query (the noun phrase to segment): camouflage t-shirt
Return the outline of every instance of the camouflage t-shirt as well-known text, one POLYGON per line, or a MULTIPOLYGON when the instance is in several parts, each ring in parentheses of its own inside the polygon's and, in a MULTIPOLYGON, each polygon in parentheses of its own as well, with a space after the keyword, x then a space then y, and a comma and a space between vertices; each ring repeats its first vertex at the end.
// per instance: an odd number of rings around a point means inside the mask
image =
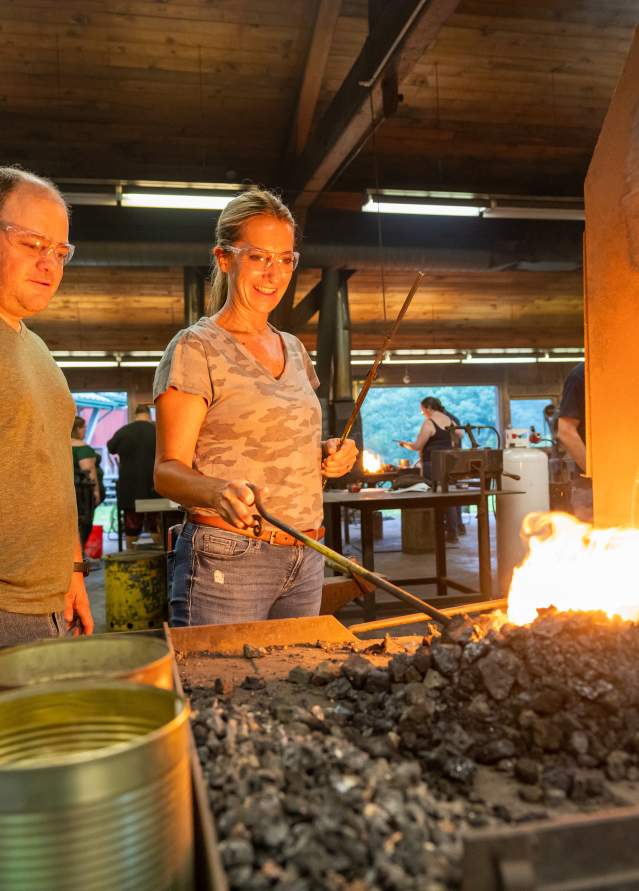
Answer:
MULTIPOLYGON (((214 317, 204 318, 176 335, 168 346, 156 372, 154 384, 154 400, 171 387, 185 393, 202 396, 208 407, 195 448, 193 468, 209 477, 225 480, 240 478, 270 489, 264 505, 275 516, 301 530, 320 527, 323 515, 321 472, 321 408, 315 392, 319 382, 306 351, 296 336, 281 332, 286 358, 284 371, 277 379, 233 336, 217 324, 214 317)), ((216 515, 216 510, 197 508, 197 512, 216 515)))

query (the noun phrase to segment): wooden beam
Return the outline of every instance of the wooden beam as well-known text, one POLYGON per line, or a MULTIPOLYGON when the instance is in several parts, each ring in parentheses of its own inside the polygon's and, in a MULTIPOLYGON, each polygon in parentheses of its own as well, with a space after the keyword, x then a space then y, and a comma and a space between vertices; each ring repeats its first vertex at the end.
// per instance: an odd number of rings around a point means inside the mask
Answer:
POLYGON ((341 5, 341 0, 318 0, 317 12, 307 54, 306 63, 289 141, 288 156, 299 156, 306 146, 315 112, 333 36, 341 5))
POLYGON ((288 329, 291 333, 295 333, 304 327, 320 309, 323 290, 323 285, 321 279, 297 304, 291 312, 288 329))
POLYGON ((455 10, 461 0, 394 0, 380 14, 353 66, 336 94, 295 166, 289 180, 289 190, 296 194, 295 207, 309 207, 322 190, 360 150, 371 134, 384 119, 390 98, 383 88, 384 76, 388 69, 396 68, 398 85, 406 79, 423 53, 434 41, 442 25, 455 10))

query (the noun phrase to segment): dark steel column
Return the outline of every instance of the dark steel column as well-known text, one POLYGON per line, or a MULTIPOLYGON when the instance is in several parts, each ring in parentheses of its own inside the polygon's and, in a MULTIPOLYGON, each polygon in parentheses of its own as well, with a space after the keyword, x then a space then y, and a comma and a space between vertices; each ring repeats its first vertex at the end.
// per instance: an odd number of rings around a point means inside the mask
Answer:
POLYGON ((184 268, 183 276, 184 290, 184 322, 186 327, 195 323, 200 318, 206 314, 205 299, 205 282, 208 277, 208 271, 206 268, 197 266, 188 266, 184 268))

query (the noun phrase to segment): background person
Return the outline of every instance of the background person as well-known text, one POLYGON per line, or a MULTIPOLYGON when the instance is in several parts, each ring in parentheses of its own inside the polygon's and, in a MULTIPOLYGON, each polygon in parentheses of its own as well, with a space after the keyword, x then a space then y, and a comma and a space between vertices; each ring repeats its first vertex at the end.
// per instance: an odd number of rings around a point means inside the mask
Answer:
POLYGON ((564 383, 558 414, 557 429, 557 437, 582 473, 573 480, 572 495, 572 505, 575 516, 583 521, 592 522, 593 516, 592 481, 584 475, 586 471, 586 439, 587 433, 585 403, 585 364, 582 362, 575 366, 569 373, 564 383))
MULTIPOLYGON (((454 423, 452 418, 444 413, 442 403, 435 397, 427 396, 421 402, 420 407, 424 420, 416 438, 414 442, 400 440, 399 444, 403 447, 420 453, 422 474, 426 482, 430 483, 432 476, 431 454, 433 450, 442 449, 452 449, 451 438, 447 428, 454 423)), ((457 525, 457 512, 455 507, 450 507, 445 510, 446 522, 446 540, 450 543, 458 542, 457 525)), ((456 431, 454 435, 459 444, 461 438, 460 431, 456 431)))
POLYGON ((102 501, 98 473, 98 456, 94 449, 85 442, 86 430, 86 420, 80 416, 75 416, 71 436, 72 453, 74 472, 74 482, 78 515, 78 524, 81 544, 83 551, 92 528, 95 508, 102 501))
POLYGON ((321 407, 314 391, 320 385, 306 350, 295 336, 277 331, 267 320, 285 293, 300 256, 294 250, 295 225, 291 213, 274 193, 251 189, 234 198, 220 214, 216 231, 213 306, 222 308, 178 334, 169 345, 155 375, 154 393, 157 409, 158 435, 155 481, 157 491, 187 507, 190 514, 176 545, 171 602, 172 624, 227 623, 318 614, 325 565, 321 555, 264 524, 261 537, 253 536, 254 496, 249 484, 257 486, 270 512, 316 539, 322 534, 322 477, 340 477, 352 468, 358 452, 351 439, 338 451, 339 439, 321 442, 321 407))
POLYGON ((155 542, 159 543, 156 513, 140 513, 135 510, 135 500, 157 498, 153 483, 156 441, 156 428, 151 419, 149 405, 140 404, 135 407, 134 421, 120 428, 107 443, 108 452, 119 457, 119 475, 117 487, 118 510, 124 510, 124 523, 127 548, 131 548, 135 540, 144 529, 151 534, 155 542))
POLYGON ((73 246, 69 244, 68 208, 53 183, 14 167, 0 167, 0 374, 4 389, 0 402, 0 598, 0 645, 15 644, 39 638, 64 635, 76 622, 87 635, 94 629, 84 581, 84 567, 78 532, 70 435, 76 409, 65 379, 42 340, 26 327, 23 320, 45 310, 62 280, 64 265, 73 257, 73 246))

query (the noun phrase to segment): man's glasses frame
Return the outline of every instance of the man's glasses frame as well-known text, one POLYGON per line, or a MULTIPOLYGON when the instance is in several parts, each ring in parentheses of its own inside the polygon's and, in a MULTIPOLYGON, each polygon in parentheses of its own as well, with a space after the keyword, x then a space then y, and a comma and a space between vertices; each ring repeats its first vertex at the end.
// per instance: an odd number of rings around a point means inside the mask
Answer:
POLYGON ((75 246, 67 242, 54 242, 41 234, 12 223, 0 221, 0 230, 4 231, 10 244, 17 248, 33 255, 44 256, 51 255, 61 265, 67 265, 71 260, 75 251, 75 246))
POLYGON ((230 252, 240 257, 246 257, 250 266, 255 269, 264 271, 268 269, 271 265, 275 265, 281 272, 291 273, 297 268, 300 257, 300 253, 296 251, 284 252, 273 252, 262 249, 250 244, 239 245, 227 245, 222 248, 226 252, 230 252))

